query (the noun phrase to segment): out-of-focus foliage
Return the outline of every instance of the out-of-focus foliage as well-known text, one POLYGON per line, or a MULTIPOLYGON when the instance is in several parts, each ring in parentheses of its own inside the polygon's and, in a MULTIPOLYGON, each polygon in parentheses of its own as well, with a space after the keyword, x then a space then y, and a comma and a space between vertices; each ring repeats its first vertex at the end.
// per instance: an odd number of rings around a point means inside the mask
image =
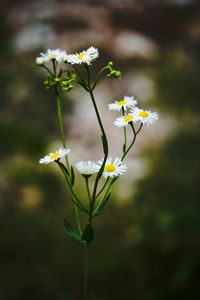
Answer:
MULTIPOLYGON (((124 299, 157 300, 173 299, 190 300, 199 298, 200 248, 199 234, 200 226, 199 174, 200 156, 199 114, 200 110, 200 43, 200 9, 198 1, 152 1, 76 1, 72 3, 65 1, 8 1, 2 5, 0 27, 1 49, 1 70, 0 74, 1 92, 0 129, 1 142, 0 151, 0 267, 0 300, 81 299, 83 255, 80 245, 67 237, 64 231, 63 220, 64 216, 70 217, 73 213, 62 178, 53 166, 40 166, 37 162, 60 137, 56 119, 55 101, 52 94, 43 88, 44 73, 36 67, 34 61, 39 52, 46 48, 65 48, 69 51, 93 45, 99 47, 101 55, 95 66, 108 62, 111 58, 123 72, 123 78, 117 84, 105 81, 102 85, 102 90, 110 84, 111 94, 115 98, 117 93, 134 94, 140 98, 147 107, 154 105, 161 114, 160 122, 157 126, 161 129, 153 140, 149 136, 149 144, 147 130, 141 133, 139 155, 147 160, 149 168, 142 178, 132 181, 133 191, 130 201, 122 203, 114 197, 101 218, 97 218, 95 223, 96 239, 90 251, 91 299, 98 300, 124 299), (165 133, 165 125, 170 127, 170 133, 165 133), (147 142, 143 145, 144 138, 147 142)), ((75 114, 75 100, 84 96, 74 92, 64 99, 65 128, 70 132, 68 119, 75 114)), ((73 142, 76 148, 80 147, 77 133, 72 132, 73 142)))

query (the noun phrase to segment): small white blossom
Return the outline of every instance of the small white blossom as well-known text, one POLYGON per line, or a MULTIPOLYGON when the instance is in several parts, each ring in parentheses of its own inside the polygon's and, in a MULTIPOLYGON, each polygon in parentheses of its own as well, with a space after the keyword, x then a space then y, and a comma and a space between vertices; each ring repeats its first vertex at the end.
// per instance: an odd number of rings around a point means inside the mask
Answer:
POLYGON ((94 47, 91 47, 86 50, 83 50, 82 52, 74 54, 69 54, 68 57, 68 62, 72 64, 80 64, 85 63, 89 65, 90 65, 93 60, 94 60, 99 56, 98 49, 94 47))
POLYGON ((133 109, 132 108, 132 113, 135 118, 143 124, 147 124, 147 126, 149 126, 155 122, 159 117, 158 113, 149 111, 150 110, 145 110, 137 108, 133 109))
POLYGON ((133 122, 134 123, 138 121, 138 118, 131 113, 130 113, 128 114, 127 114, 123 116, 118 117, 114 122, 114 125, 118 127, 123 127, 127 126, 130 122, 133 122))
POLYGON ((58 49, 54 50, 49 49, 44 53, 40 53, 41 55, 39 58, 43 59, 43 62, 48 62, 52 60, 54 60, 58 62, 59 63, 64 62, 62 61, 67 61, 68 59, 68 54, 67 56, 66 51, 58 49))
POLYGON ((99 170, 99 166, 93 161, 80 161, 75 164, 75 165, 80 174, 85 175, 90 175, 98 172, 99 170))
POLYGON ((134 96, 130 97, 128 96, 124 96, 124 99, 119 100, 114 102, 115 103, 108 104, 109 108, 109 110, 119 111, 123 108, 124 110, 128 110, 126 109, 129 108, 134 107, 137 103, 137 102, 134 98, 134 96))
MULTIPOLYGON (((125 164, 122 164, 122 163, 121 159, 117 158, 112 162, 112 158, 108 158, 106 161, 105 167, 104 168, 103 175, 105 178, 109 177, 113 177, 117 176, 122 175, 126 172, 127 168, 125 164)), ((101 168, 102 162, 103 164, 103 159, 97 162, 97 163, 101 168)))
POLYGON ((40 159, 39 162, 41 164, 47 164, 55 161, 67 155, 70 151, 70 149, 62 148, 58 150, 45 156, 45 157, 40 159))

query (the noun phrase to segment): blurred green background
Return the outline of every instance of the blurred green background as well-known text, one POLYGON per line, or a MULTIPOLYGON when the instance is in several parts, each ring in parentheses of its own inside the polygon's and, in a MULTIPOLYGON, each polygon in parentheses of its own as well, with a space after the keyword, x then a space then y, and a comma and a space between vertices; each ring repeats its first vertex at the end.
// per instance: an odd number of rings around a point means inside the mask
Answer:
MULTIPOLYGON (((199 133, 200 117, 200 5, 198 0, 142 0, 109 0, 39 1, 11 0, 1 2, 0 34, 1 42, 1 66, 0 79, 1 85, 0 138, 0 299, 5 300, 76 300, 81 299, 82 287, 83 252, 80 245, 66 236, 63 224, 64 215, 73 220, 73 210, 65 189, 63 178, 54 165, 42 166, 37 163, 39 159, 60 145, 54 96, 43 88, 44 72, 35 65, 35 57, 48 48, 60 48, 72 52, 87 48, 92 45, 99 48, 100 57, 94 64, 94 70, 112 59, 123 74, 121 81, 104 78, 97 89, 97 99, 111 143, 111 156, 119 155, 122 132, 115 128, 112 123, 116 115, 107 111, 107 104, 126 95, 134 95, 142 107, 160 112, 160 120, 151 127, 143 130, 138 138, 135 149, 130 153, 127 163, 129 170, 119 181, 114 191, 111 202, 102 216, 95 220, 96 239, 90 250, 90 291, 92 300, 130 299, 139 300, 163 300, 168 299, 185 300, 200 299, 200 197, 200 137, 199 133)), ((87 95, 78 87, 64 97, 64 120, 72 162, 83 159, 97 159, 101 157, 99 133, 91 104, 87 95)), ((82 193, 81 182, 78 188, 82 193)))

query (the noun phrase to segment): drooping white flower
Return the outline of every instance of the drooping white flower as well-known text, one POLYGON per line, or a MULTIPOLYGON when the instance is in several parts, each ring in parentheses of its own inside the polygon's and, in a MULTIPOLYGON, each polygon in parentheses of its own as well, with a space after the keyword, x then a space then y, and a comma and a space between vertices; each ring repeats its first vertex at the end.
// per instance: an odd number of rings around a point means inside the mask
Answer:
POLYGON ((136 107, 135 109, 132 109, 132 113, 135 118, 137 118, 137 120, 144 124, 148 124, 146 125, 149 126, 155 122, 159 117, 158 113, 149 111, 150 110, 146 110, 140 109, 136 107))
POLYGON ((93 60, 94 60, 99 56, 98 49, 94 47, 91 47, 86 50, 83 50, 82 52, 74 54, 69 54, 68 57, 68 62, 72 64, 80 64, 85 63, 89 65, 90 65, 93 60))
POLYGON ((109 108, 109 110, 119 111, 123 108, 124 110, 128 110, 126 109, 129 108, 134 107, 137 103, 137 102, 134 98, 134 96, 130 97, 128 96, 124 96, 124 99, 119 100, 114 102, 115 103, 108 104, 109 108))
POLYGON ((65 156, 71 151, 70 149, 62 148, 54 152, 47 155, 39 160, 39 163, 42 164, 47 164, 55 161, 65 156))
POLYGON ((133 122, 134 123, 138 121, 138 118, 136 116, 135 117, 133 113, 128 113, 130 114, 127 114, 123 116, 118 117, 114 122, 114 125, 118 127, 123 127, 127 126, 130 122, 133 122))
MULTIPOLYGON (((108 158, 106 161, 105 167, 104 168, 103 175, 105 178, 109 177, 113 177, 117 176, 122 175, 126 172, 127 168, 125 164, 122 164, 122 163, 121 159, 117 158, 112 162, 112 158, 108 158)), ((103 164, 103 159, 97 162, 97 163, 101 168, 102 162, 103 164)))
POLYGON ((64 62, 62 61, 67 61, 68 57, 67 53, 66 52, 66 51, 58 49, 53 50, 49 49, 44 53, 39 53, 42 55, 35 60, 37 60, 39 58, 43 59, 43 62, 48 62, 52 60, 54 60, 58 62, 59 63, 64 62))
POLYGON ((75 165, 80 174, 85 175, 91 175, 98 172, 99 170, 99 166, 93 161, 78 161, 75 165))

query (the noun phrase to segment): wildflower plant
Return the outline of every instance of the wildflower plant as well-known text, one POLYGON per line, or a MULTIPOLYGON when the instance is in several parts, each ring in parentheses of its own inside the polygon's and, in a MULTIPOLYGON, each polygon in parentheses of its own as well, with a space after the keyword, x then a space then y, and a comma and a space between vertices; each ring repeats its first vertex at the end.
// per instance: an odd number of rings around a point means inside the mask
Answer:
POLYGON ((91 78, 91 69, 95 60, 99 57, 98 49, 92 46, 86 50, 73 54, 68 54, 64 51, 59 49, 53 50, 48 49, 45 53, 41 53, 36 59, 36 64, 47 71, 47 77, 44 82, 45 87, 54 93, 57 103, 57 114, 61 140, 63 148, 49 154, 38 161, 42 164, 56 163, 60 169, 65 179, 75 211, 76 228, 73 227, 65 217, 64 224, 68 235, 76 240, 84 246, 85 250, 84 277, 84 285, 83 300, 89 300, 88 287, 88 249, 94 238, 94 219, 101 214, 111 198, 111 190, 114 183, 127 171, 127 167, 124 163, 124 159, 133 146, 139 133, 144 125, 152 125, 158 118, 158 113, 141 109, 136 106, 137 102, 133 96, 124 96, 122 99, 116 100, 112 103, 108 104, 108 109, 115 111, 119 114, 118 118, 113 122, 114 126, 123 127, 123 133, 124 139, 121 156, 115 158, 109 157, 109 143, 106 133, 96 101, 94 91, 98 83, 104 74, 109 78, 121 79, 121 72, 114 69, 113 61, 109 63, 101 68, 94 79, 91 78), (78 84, 89 94, 97 119, 101 133, 101 139, 104 157, 96 161, 77 161, 75 165, 76 170, 70 162, 70 149, 67 148, 63 123, 62 110, 62 97, 64 93, 69 92, 74 88, 74 84, 78 84), (76 189, 76 172, 80 173, 84 180, 87 192, 88 199, 85 203, 76 189), (127 141, 127 127, 132 131, 132 141, 127 141), (82 224, 81 214, 85 214, 87 218, 86 224, 82 224), (89 180, 93 175, 94 181, 89 180))

